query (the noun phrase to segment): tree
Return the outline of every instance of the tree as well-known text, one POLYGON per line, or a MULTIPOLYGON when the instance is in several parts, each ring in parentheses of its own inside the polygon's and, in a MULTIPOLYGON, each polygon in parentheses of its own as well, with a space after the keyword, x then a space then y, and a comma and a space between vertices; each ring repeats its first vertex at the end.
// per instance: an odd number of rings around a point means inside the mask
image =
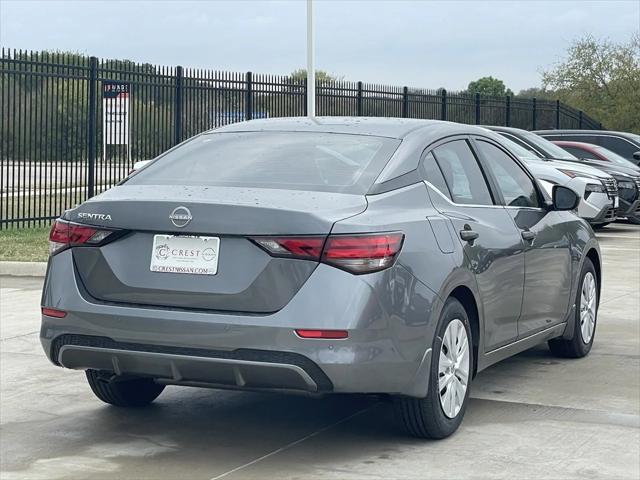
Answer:
POLYGON ((520 90, 516 96, 522 98, 532 98, 553 100, 557 100, 557 94, 555 91, 537 87, 531 87, 526 89, 520 90))
MULTIPOLYGON (((316 82, 323 83, 330 82, 338 80, 342 80, 342 77, 339 77, 322 70, 316 70, 315 77, 316 75, 316 82)), ((292 72, 289 76, 291 80, 297 83, 302 83, 307 77, 307 69, 299 69, 292 72)))
POLYGON ((640 133, 640 34, 635 33, 627 43, 617 43, 607 40, 599 40, 589 35, 572 43, 567 52, 566 58, 543 74, 543 87, 556 90, 559 99, 598 118, 607 128, 640 133))
POLYGON ((470 82, 467 89, 467 93, 475 95, 476 93, 485 96, 498 96, 513 95, 512 91, 506 87, 503 81, 491 76, 483 77, 475 81, 470 82))

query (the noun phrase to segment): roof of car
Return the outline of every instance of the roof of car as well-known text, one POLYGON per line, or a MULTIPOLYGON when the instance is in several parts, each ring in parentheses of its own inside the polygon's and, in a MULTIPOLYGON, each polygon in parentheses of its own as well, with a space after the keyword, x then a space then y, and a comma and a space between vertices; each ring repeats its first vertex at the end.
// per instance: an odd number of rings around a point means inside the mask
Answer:
POLYGON ((536 130, 532 133, 541 134, 561 134, 565 133, 570 134, 584 134, 611 135, 632 138, 634 137, 634 134, 628 132, 624 132, 604 130, 565 129, 564 129, 550 129, 546 130, 536 130))
POLYGON ((513 127, 487 125, 482 127, 493 131, 505 132, 509 132, 514 134, 518 134, 519 132, 526 131, 526 130, 513 127))
POLYGON ((259 119, 241 122, 221 127, 206 133, 216 133, 262 131, 301 131, 369 135, 402 139, 410 134, 419 130, 423 133, 452 134, 458 133, 463 134, 482 133, 483 131, 473 126, 444 121, 385 117, 337 117, 322 116, 313 118, 307 117, 290 117, 259 119))

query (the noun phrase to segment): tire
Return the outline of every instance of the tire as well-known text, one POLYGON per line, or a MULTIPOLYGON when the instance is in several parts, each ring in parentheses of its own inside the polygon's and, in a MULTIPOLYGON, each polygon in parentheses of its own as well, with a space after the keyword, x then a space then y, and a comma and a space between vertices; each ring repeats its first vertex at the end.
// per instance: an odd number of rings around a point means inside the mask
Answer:
POLYGON ((598 278, 593 263, 587 258, 584 262, 581 273, 579 287, 577 292, 575 301, 576 309, 573 320, 575 322, 574 327, 573 335, 571 339, 556 338, 549 341, 548 344, 552 353, 557 356, 567 358, 580 358, 586 356, 591 350, 595 337, 597 322, 597 315, 599 303, 599 295, 598 278), (588 326, 590 321, 589 316, 582 316, 583 302, 583 289, 590 290, 589 286, 585 286, 585 281, 589 282, 588 278, 593 279, 593 294, 595 297, 592 304, 594 309, 589 312, 593 317, 593 321, 590 327, 590 335, 585 336, 585 332, 589 332, 588 328, 583 329, 583 326, 588 326))
MULTIPOLYGON (((396 413, 401 423, 410 435, 421 438, 440 439, 446 438, 457 430, 463 419, 468 401, 474 361, 472 337, 468 315, 462 304, 454 298, 449 298, 444 305, 433 342, 428 393, 425 398, 395 397, 394 402, 396 413), (443 350, 443 341, 447 330, 451 324, 459 329, 463 326, 467 341, 467 368, 466 387, 461 405, 453 417, 445 413, 445 408, 441 400, 441 391, 447 393, 449 385, 440 390, 439 383, 441 377, 440 370, 440 358, 441 352, 446 357, 446 344, 443 350)), ((448 378, 458 377, 459 374, 457 370, 454 374, 449 374, 448 378)), ((459 393, 459 390, 451 390, 451 393, 459 393)), ((446 373, 441 378, 448 377, 446 373)))
POLYGON ((636 216, 632 217, 628 217, 627 219, 629 223, 637 225, 640 225, 640 217, 636 216))
POLYGON ((592 225, 592 226, 594 230, 600 230, 604 228, 610 224, 612 222, 607 222, 605 223, 596 224, 592 225))
POLYGON ((86 373, 87 380, 94 394, 102 401, 109 404, 120 407, 140 407, 148 405, 158 397, 165 387, 156 383, 150 378, 135 378, 124 380, 109 381, 100 371, 88 369, 86 373))

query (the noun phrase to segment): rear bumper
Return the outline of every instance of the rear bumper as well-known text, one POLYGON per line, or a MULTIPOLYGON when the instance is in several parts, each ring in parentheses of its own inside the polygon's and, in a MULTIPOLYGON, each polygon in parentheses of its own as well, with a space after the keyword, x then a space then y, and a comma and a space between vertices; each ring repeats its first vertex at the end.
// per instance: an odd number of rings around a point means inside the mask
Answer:
POLYGON ((52 360, 65 368, 85 370, 89 368, 113 372, 117 375, 151 376, 161 383, 170 384, 261 390, 301 391, 312 393, 324 393, 333 391, 333 384, 320 368, 306 357, 294 353, 253 350, 246 349, 229 352, 202 349, 167 347, 119 342, 103 337, 76 335, 60 335, 52 343, 52 360))
POLYGON ((51 259, 44 289, 42 305, 67 311, 65 318, 42 317, 41 342, 48 357, 55 364, 74 369, 96 369, 152 377, 163 383, 246 389, 352 393, 394 393, 415 396, 426 396, 430 352, 437 315, 441 307, 438 297, 400 265, 372 275, 356 276, 321 264, 290 302, 281 311, 268 315, 253 315, 102 304, 89 298, 74 273, 71 252, 62 252, 51 259), (347 329, 350 337, 340 340, 301 339, 293 331, 298 328, 347 329))

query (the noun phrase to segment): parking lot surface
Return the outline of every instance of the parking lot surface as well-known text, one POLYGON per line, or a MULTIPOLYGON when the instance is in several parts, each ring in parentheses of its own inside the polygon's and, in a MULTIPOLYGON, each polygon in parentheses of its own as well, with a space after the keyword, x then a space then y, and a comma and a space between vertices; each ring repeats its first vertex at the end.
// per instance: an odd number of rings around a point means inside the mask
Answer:
POLYGON ((370 397, 332 396, 320 399, 274 394, 249 393, 170 387, 148 409, 124 410, 102 404, 92 394, 82 373, 54 367, 44 356, 38 340, 41 279, 1 278, 0 365, 0 479, 122 478, 148 479, 356 478, 640 478, 640 227, 615 223, 599 233, 604 262, 604 281, 595 344, 589 357, 577 361, 553 358, 545 344, 496 365, 481 373, 473 383, 466 417, 458 432, 445 441, 426 441, 409 438, 397 427, 388 401, 370 397))

